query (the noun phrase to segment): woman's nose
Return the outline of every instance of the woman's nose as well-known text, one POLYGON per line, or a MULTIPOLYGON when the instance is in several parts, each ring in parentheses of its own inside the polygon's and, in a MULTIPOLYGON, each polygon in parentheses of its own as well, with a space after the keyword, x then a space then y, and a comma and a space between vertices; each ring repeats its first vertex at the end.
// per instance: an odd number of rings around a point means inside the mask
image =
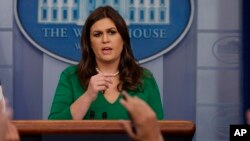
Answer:
POLYGON ((103 34, 102 40, 104 41, 102 42, 106 42, 104 43, 109 42, 109 39, 108 34, 103 34))

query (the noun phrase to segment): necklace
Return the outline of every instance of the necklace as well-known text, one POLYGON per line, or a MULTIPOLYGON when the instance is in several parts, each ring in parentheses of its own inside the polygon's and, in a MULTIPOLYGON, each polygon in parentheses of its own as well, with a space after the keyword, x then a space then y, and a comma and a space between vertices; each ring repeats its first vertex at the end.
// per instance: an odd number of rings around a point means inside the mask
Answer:
MULTIPOLYGON (((110 74, 114 77, 118 75, 119 73, 119 71, 115 72, 117 73, 112 74, 110 74)), ((97 68, 96 67, 96 71, 101 74, 105 74, 97 68)))

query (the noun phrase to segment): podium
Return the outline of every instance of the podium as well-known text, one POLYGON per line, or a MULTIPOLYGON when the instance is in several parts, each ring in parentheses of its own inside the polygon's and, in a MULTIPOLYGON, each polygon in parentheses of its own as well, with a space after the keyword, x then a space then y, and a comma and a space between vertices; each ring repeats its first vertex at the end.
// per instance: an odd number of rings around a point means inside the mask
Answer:
MULTIPOLYGON (((108 141, 117 140, 121 141, 126 140, 130 140, 127 135, 124 129, 123 129, 119 120, 84 120, 80 121, 68 120, 12 120, 13 124, 17 127, 22 140, 33 140, 37 141, 44 140, 42 141, 53 140, 78 140, 77 138, 82 141, 85 140, 90 140, 95 141, 102 140, 110 140, 108 141)), ((191 141, 194 135, 195 131, 195 126, 193 122, 189 121, 162 120, 158 121, 161 131, 165 139, 169 141, 171 140, 180 141, 191 141)), ((131 121, 126 121, 129 122, 131 121)))

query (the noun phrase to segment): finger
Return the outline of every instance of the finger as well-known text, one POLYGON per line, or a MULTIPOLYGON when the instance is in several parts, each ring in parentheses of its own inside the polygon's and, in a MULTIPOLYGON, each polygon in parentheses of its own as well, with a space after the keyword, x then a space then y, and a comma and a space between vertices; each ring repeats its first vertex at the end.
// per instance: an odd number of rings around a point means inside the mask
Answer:
POLYGON ((122 120, 121 121, 121 127, 122 125, 123 129, 125 129, 125 130, 129 136, 130 137, 133 139, 135 139, 136 135, 133 133, 130 122, 122 120))
POLYGON ((124 99, 120 99, 120 101, 118 101, 122 104, 121 105, 125 107, 126 110, 127 108, 127 101, 124 99))
POLYGON ((130 96, 126 93, 122 92, 123 97, 124 98, 120 100, 120 102, 125 108, 129 112, 129 116, 130 115, 134 122, 139 122, 140 120, 140 118, 139 118, 141 114, 151 114, 151 110, 147 104, 142 100, 136 96, 132 97, 130 96), (143 110, 143 111, 141 110, 142 108, 143 110))
POLYGON ((107 75, 109 76, 105 75, 103 77, 105 81, 109 82, 107 83, 112 83, 112 78, 114 77, 107 75))
POLYGON ((108 77, 113 77, 117 75, 113 74, 103 74, 103 76, 108 77))
POLYGON ((3 113, 6 111, 6 102, 5 98, 1 93, 0 96, 1 94, 0 105, 0 112, 3 113))
POLYGON ((112 84, 113 83, 111 78, 107 77, 103 77, 105 76, 97 78, 96 82, 97 80, 98 82, 101 81, 106 81, 104 82, 112 84))
POLYGON ((128 101, 123 98, 124 99, 120 99, 121 106, 122 104, 125 108, 125 110, 126 108, 129 114, 129 118, 133 121, 136 119, 139 119, 135 117, 139 116, 138 115, 138 113, 135 106, 131 104, 132 103, 128 101))
POLYGON ((9 101, 6 97, 4 100, 5 100, 4 111, 6 115, 8 118, 8 119, 12 119, 12 112, 13 114, 12 107, 11 109, 9 105, 9 101))
POLYGON ((105 86, 99 86, 98 89, 98 91, 102 92, 103 94, 106 89, 107 91, 107 87, 105 86))
POLYGON ((133 111, 134 107, 135 107, 135 103, 133 101, 133 97, 129 95, 126 91, 123 90, 121 93, 122 99, 125 101, 123 102, 122 102, 124 107, 130 112, 133 111))
POLYGON ((8 119, 12 119, 12 109, 8 107, 9 108, 7 108, 5 113, 8 119))
POLYGON ((114 82, 109 78, 104 78, 103 81, 105 81, 107 83, 112 84, 114 82))
POLYGON ((96 85, 99 87, 102 86, 105 86, 105 89, 109 88, 109 84, 105 81, 99 81, 99 83, 98 81, 96 85))
POLYGON ((96 76, 103 77, 105 77, 110 78, 115 76, 112 74, 97 74, 96 76))
POLYGON ((125 90, 122 90, 121 92, 122 98, 126 100, 127 101, 131 101, 131 100, 133 97, 128 94, 125 90))
POLYGON ((119 101, 129 113, 134 109, 132 108, 133 106, 132 107, 129 101, 128 102, 126 98, 121 98, 123 99, 119 99, 121 100, 119 101), (125 101, 125 99, 126 99, 126 100, 125 101))

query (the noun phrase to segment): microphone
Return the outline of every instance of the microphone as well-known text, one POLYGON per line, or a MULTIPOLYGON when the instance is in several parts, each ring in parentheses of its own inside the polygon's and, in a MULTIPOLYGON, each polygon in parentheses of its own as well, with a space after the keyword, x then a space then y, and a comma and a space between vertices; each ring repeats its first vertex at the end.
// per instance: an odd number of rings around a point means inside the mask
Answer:
POLYGON ((95 117, 95 112, 94 111, 90 111, 90 119, 94 119, 95 117))
POLYGON ((102 114, 102 118, 105 119, 107 119, 107 112, 103 112, 102 114))

